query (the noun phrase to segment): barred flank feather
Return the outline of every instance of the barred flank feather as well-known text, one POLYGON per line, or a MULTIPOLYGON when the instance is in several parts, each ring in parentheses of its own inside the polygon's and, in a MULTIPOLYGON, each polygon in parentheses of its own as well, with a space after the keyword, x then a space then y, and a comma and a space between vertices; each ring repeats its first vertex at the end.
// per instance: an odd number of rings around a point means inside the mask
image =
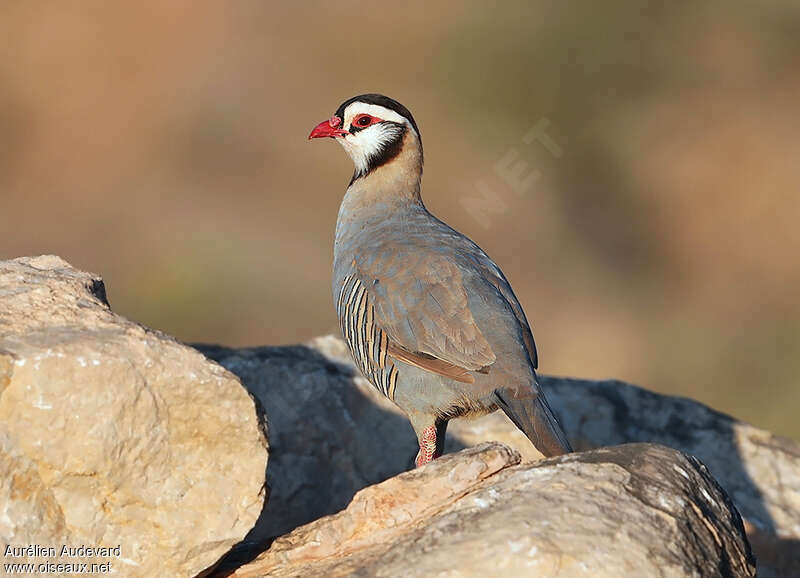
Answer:
POLYGON ((344 279, 336 306, 342 332, 352 356, 362 372, 373 385, 390 400, 394 400, 394 396, 398 374, 397 368, 387 357, 389 342, 385 332, 374 324, 374 306, 369 301, 367 292, 362 282, 353 275, 349 275, 344 279))

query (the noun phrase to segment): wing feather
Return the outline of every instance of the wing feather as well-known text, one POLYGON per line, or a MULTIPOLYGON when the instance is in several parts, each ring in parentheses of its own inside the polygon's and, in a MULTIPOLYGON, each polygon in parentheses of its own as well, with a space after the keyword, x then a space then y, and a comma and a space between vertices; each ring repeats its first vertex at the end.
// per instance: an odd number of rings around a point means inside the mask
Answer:
POLYGON ((392 347, 389 354, 418 367, 465 382, 467 377, 474 381, 468 372, 482 370, 496 362, 496 357, 490 345, 477 325, 468 305, 468 298, 461 271, 453 262, 443 257, 437 258, 392 254, 388 251, 376 252, 370 260, 362 259, 355 262, 356 273, 364 285, 369 288, 370 298, 375 308, 375 322, 387 335, 392 347))

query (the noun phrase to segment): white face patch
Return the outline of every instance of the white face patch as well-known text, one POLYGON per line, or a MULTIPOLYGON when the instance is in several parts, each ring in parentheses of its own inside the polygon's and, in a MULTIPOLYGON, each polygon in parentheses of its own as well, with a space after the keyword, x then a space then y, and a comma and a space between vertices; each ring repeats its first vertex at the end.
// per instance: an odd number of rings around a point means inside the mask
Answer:
POLYGON ((360 102, 353 102, 344 110, 344 125, 349 127, 353 118, 360 114, 365 114, 385 120, 401 123, 408 124, 408 122, 403 116, 392 110, 379 105, 371 104, 360 102))
MULTIPOLYGON (((403 128, 396 125, 385 123, 377 123, 362 129, 357 132, 336 139, 343 147, 354 162, 357 175, 362 175, 367 173, 371 159, 379 155, 389 143, 402 134, 403 128)), ((362 114, 367 114, 385 121, 389 121, 405 126, 407 130, 414 130, 408 120, 396 112, 383 106, 358 102, 354 102, 345 109, 342 126, 343 130, 349 130, 355 117, 362 114)))

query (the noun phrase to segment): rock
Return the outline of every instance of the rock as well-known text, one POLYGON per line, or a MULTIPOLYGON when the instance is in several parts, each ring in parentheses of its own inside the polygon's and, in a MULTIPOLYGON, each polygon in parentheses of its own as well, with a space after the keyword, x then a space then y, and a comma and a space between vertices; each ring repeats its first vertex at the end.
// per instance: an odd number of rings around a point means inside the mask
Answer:
POLYGON ((800 444, 737 420, 690 399, 661 395, 617 381, 588 381, 546 377, 545 384, 570 437, 579 449, 641 441, 655 442, 675 448, 700 459, 729 494, 743 517, 759 566, 759 576, 766 578, 800 575, 800 444))
POLYGON ((355 576, 460 577, 507 576, 574 576, 755 577, 755 566, 738 512, 701 462, 666 447, 649 444, 630 444, 516 466, 520 455, 499 444, 484 444, 444 457, 420 469, 405 473, 360 491, 344 511, 316 521, 274 541, 270 549, 235 573, 236 577, 355 576))
POLYGON ((0 542, 4 550, 3 563, 106 563, 121 576, 193 576, 210 566, 247 533, 259 515, 265 498, 263 488, 267 454, 265 434, 253 401, 236 377, 186 345, 113 314, 108 305, 101 279, 75 269, 55 256, 0 261, 0 542), (61 545, 120 548, 118 552, 89 553, 75 549, 73 559, 61 554, 61 545))
MULTIPOLYGON (((357 491, 411 468, 417 448, 413 431, 402 413, 363 379, 353 365, 343 341, 334 337, 323 337, 302 346, 233 349, 214 346, 197 346, 238 376, 265 407, 270 418, 272 450, 269 471, 273 496, 262 518, 241 547, 237 561, 246 560, 269 544, 270 539, 322 516, 343 510, 357 491)), ((745 519, 759 562, 759 573, 762 577, 800 575, 800 445, 738 421, 689 399, 661 395, 616 381, 595 381, 542 377, 543 387, 577 450, 648 440, 672 447, 700 458, 731 496, 745 519)), ((519 451, 526 460, 541 456, 501 412, 473 420, 452 420, 445 449, 450 452, 490 440, 500 441, 519 451)))
MULTIPOLYGON (((245 386, 263 405, 270 424, 270 457, 267 476, 270 481, 270 500, 260 520, 240 548, 249 551, 244 560, 261 551, 270 539, 320 517, 344 509, 358 489, 384 480, 413 467, 416 440, 408 421, 391 402, 372 393, 372 388, 350 364, 326 357, 324 351, 307 346, 274 347, 231 349, 215 346, 195 345, 198 349, 240 377, 245 386)), ((330 338, 321 342, 339 347, 341 341, 330 338)))

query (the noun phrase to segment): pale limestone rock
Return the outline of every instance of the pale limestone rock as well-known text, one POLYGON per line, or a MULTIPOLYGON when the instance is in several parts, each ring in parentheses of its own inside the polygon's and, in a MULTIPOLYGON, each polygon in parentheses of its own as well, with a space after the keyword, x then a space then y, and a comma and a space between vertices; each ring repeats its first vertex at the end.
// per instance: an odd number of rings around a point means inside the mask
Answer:
MULTIPOLYGON (((229 567, 250 558, 269 544, 269 539, 323 516, 344 509, 356 491, 411 468, 417 449, 414 433, 403 414, 379 393, 356 371, 343 340, 329 335, 300 346, 235 349, 201 345, 201 350, 241 377, 245 385, 263 404, 271 421, 271 440, 277 449, 270 458, 271 500, 265 513, 229 567)), ((661 395, 619 382, 578 380, 542 376, 543 387, 577 450, 639 441, 660 443, 699 457, 729 493, 745 519, 759 563, 759 575, 765 578, 800 574, 800 445, 726 416, 692 400, 661 395)), ((538 459, 539 454, 515 426, 499 411, 476 420, 451 420, 446 448, 450 452, 494 439, 515 448, 526 459, 538 459)))
POLYGON ((800 444, 725 415, 691 399, 661 395, 617 381, 590 381, 547 377, 544 382, 571 439, 579 449, 641 441, 651 441, 675 448, 700 459, 729 494, 744 519, 758 563, 760 578, 800 576, 800 444))
POLYGON ((443 457, 418 470, 408 472, 359 491, 344 511, 308 524, 276 540, 268 551, 234 573, 238 577, 360 576, 395 577, 571 576, 604 577, 636 576, 737 578, 755 576, 755 567, 738 513, 702 464, 674 450, 650 444, 630 444, 516 466, 518 454, 499 444, 485 444, 443 457))
MULTIPOLYGON (((174 339, 121 318, 109 309, 101 279, 77 270, 59 258, 46 256, 0 262, 0 543, 13 545, 121 547, 120 556, 80 558, 95 563, 109 561, 119 576, 192 576, 213 564, 250 529, 260 512, 265 498, 262 489, 267 458, 266 438, 252 399, 235 376, 174 339)), ((60 556, 30 557, 30 562, 76 562, 60 556)), ((3 562, 25 562, 21 559, 4 558, 3 562)))

